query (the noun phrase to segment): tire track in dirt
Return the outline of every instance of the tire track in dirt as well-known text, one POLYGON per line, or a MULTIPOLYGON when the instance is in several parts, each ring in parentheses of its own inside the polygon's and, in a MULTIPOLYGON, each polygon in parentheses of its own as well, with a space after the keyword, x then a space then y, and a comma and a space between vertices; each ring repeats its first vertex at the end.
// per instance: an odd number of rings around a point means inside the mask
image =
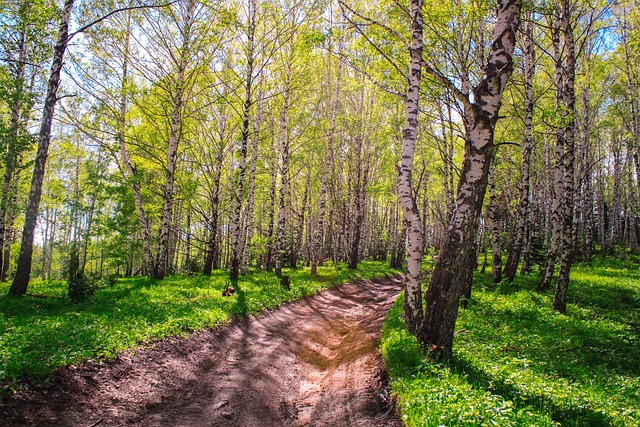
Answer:
POLYGON ((400 426, 386 389, 386 378, 381 359, 376 349, 385 315, 401 288, 400 278, 387 278, 341 285, 297 302, 283 305, 280 309, 214 329, 160 342, 148 349, 140 350, 134 355, 123 355, 110 362, 86 364, 57 371, 49 387, 29 390, 0 405, 0 424, 10 426, 216 426, 252 427, 275 426, 400 426))

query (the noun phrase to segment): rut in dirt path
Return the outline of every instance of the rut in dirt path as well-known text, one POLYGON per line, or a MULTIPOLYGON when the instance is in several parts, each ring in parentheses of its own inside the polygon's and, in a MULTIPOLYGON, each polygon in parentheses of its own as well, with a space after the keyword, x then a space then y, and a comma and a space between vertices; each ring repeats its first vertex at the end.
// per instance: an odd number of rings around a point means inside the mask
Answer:
POLYGON ((0 406, 0 424, 10 426, 216 426, 260 427, 271 426, 400 426, 386 389, 386 378, 377 346, 384 317, 402 287, 400 278, 386 278, 342 285, 297 302, 283 305, 280 309, 214 329, 192 334, 188 338, 167 340, 131 356, 121 356, 112 362, 87 364, 57 371, 50 387, 30 391, 14 397, 0 406))

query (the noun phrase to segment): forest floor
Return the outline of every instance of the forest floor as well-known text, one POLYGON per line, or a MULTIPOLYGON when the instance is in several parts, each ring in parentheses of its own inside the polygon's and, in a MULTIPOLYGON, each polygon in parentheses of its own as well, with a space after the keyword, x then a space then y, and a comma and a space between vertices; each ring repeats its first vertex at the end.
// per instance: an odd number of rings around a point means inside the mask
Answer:
POLYGON ((401 426, 390 398, 384 365, 377 349, 385 316, 401 289, 401 281, 396 277, 345 284, 254 317, 238 319, 227 325, 194 333, 184 338, 172 338, 135 352, 122 354, 109 362, 91 362, 55 370, 49 385, 29 388, 0 404, 0 417, 3 426, 12 427, 30 425, 65 426, 242 426, 401 426))

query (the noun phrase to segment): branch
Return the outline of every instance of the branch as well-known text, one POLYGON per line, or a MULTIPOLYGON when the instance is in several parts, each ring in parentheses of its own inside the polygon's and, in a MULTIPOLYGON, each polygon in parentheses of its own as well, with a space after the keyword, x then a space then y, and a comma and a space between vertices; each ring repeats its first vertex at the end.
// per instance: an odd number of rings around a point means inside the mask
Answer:
POLYGON ((130 6, 114 10, 88 24, 85 25, 69 35, 67 40, 71 40, 75 36, 80 33, 82 33, 93 26, 101 22, 118 13, 126 11, 143 9, 158 8, 162 8, 173 4, 178 2, 180 0, 173 0, 169 2, 159 5, 148 5, 130 6))
MULTIPOLYGON (((391 58, 376 44, 369 38, 359 26, 358 24, 348 17, 343 9, 343 15, 348 22, 352 24, 355 30, 366 40, 368 44, 376 50, 406 81, 408 79, 407 75, 402 71, 392 58, 391 58)), ((342 0, 338 0, 341 6, 357 16, 364 19, 368 22, 382 26, 382 24, 378 24, 374 21, 369 18, 364 17, 356 12, 348 6, 344 4, 342 0)), ((404 40, 400 38, 408 49, 410 48, 404 40)))
POLYGON ((11 58, 0 58, 0 61, 3 61, 9 63, 13 63, 18 64, 27 65, 40 69, 44 68, 41 65, 26 61, 15 60, 11 58))
POLYGON ((422 62, 422 66, 426 73, 430 75, 438 82, 451 91, 456 98, 467 108, 471 106, 471 103, 467 95, 466 95, 459 89, 446 77, 434 69, 423 59, 422 62))
MULTIPOLYGON (((404 37, 396 31, 386 25, 383 24, 356 11, 348 5, 342 0, 338 0, 340 6, 347 10, 354 15, 362 19, 383 29, 403 43, 406 49, 408 50, 410 49, 410 45, 404 37)), ((347 18, 349 22, 353 22, 347 18)))
POLYGON ((406 100, 406 94, 394 90, 386 86, 360 67, 359 67, 345 54, 341 52, 337 52, 328 50, 332 54, 344 59, 347 65, 357 72, 361 74, 366 78, 373 84, 385 92, 392 95, 406 100))
POLYGON ((494 147, 498 147, 504 145, 513 145, 519 147, 522 145, 520 144, 515 142, 505 141, 504 142, 494 143, 494 147))
POLYGON ((59 101, 66 98, 73 98, 79 96, 76 94, 67 94, 65 95, 64 95, 57 97, 57 101, 59 101))

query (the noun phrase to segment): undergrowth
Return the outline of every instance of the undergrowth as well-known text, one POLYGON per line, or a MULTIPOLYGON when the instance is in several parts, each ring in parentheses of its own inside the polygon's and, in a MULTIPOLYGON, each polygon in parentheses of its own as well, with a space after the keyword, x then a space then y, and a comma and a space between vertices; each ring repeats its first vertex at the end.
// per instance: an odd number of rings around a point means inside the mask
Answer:
POLYGON ((518 277, 513 284, 503 283, 494 286, 489 275, 476 275, 472 299, 467 310, 461 310, 457 323, 453 360, 438 365, 423 358, 420 346, 414 337, 407 332, 402 317, 402 295, 396 302, 385 323, 381 346, 401 415, 407 426, 640 426, 640 270, 635 262, 606 259, 594 261, 591 266, 577 265, 572 269, 567 315, 561 315, 551 309, 552 293, 536 293, 537 276, 518 277))
POLYGON ((210 276, 174 276, 161 281, 154 281, 145 277, 136 277, 119 279, 98 290, 86 301, 75 304, 68 299, 66 282, 60 281, 30 283, 29 294, 22 297, 7 296, 9 283, 0 284, 0 380, 4 393, 12 393, 21 382, 46 383, 53 368, 91 360, 112 358, 117 354, 168 337, 219 325, 235 317, 258 313, 266 309, 274 309, 284 302, 299 299, 340 283, 389 275, 399 273, 381 262, 362 262, 356 271, 345 268, 319 267, 317 277, 311 277, 308 269, 284 271, 291 279, 290 289, 283 288, 274 273, 258 272, 242 277, 234 285, 236 293, 229 297, 223 297, 222 292, 229 284, 227 272, 219 271, 210 276))

